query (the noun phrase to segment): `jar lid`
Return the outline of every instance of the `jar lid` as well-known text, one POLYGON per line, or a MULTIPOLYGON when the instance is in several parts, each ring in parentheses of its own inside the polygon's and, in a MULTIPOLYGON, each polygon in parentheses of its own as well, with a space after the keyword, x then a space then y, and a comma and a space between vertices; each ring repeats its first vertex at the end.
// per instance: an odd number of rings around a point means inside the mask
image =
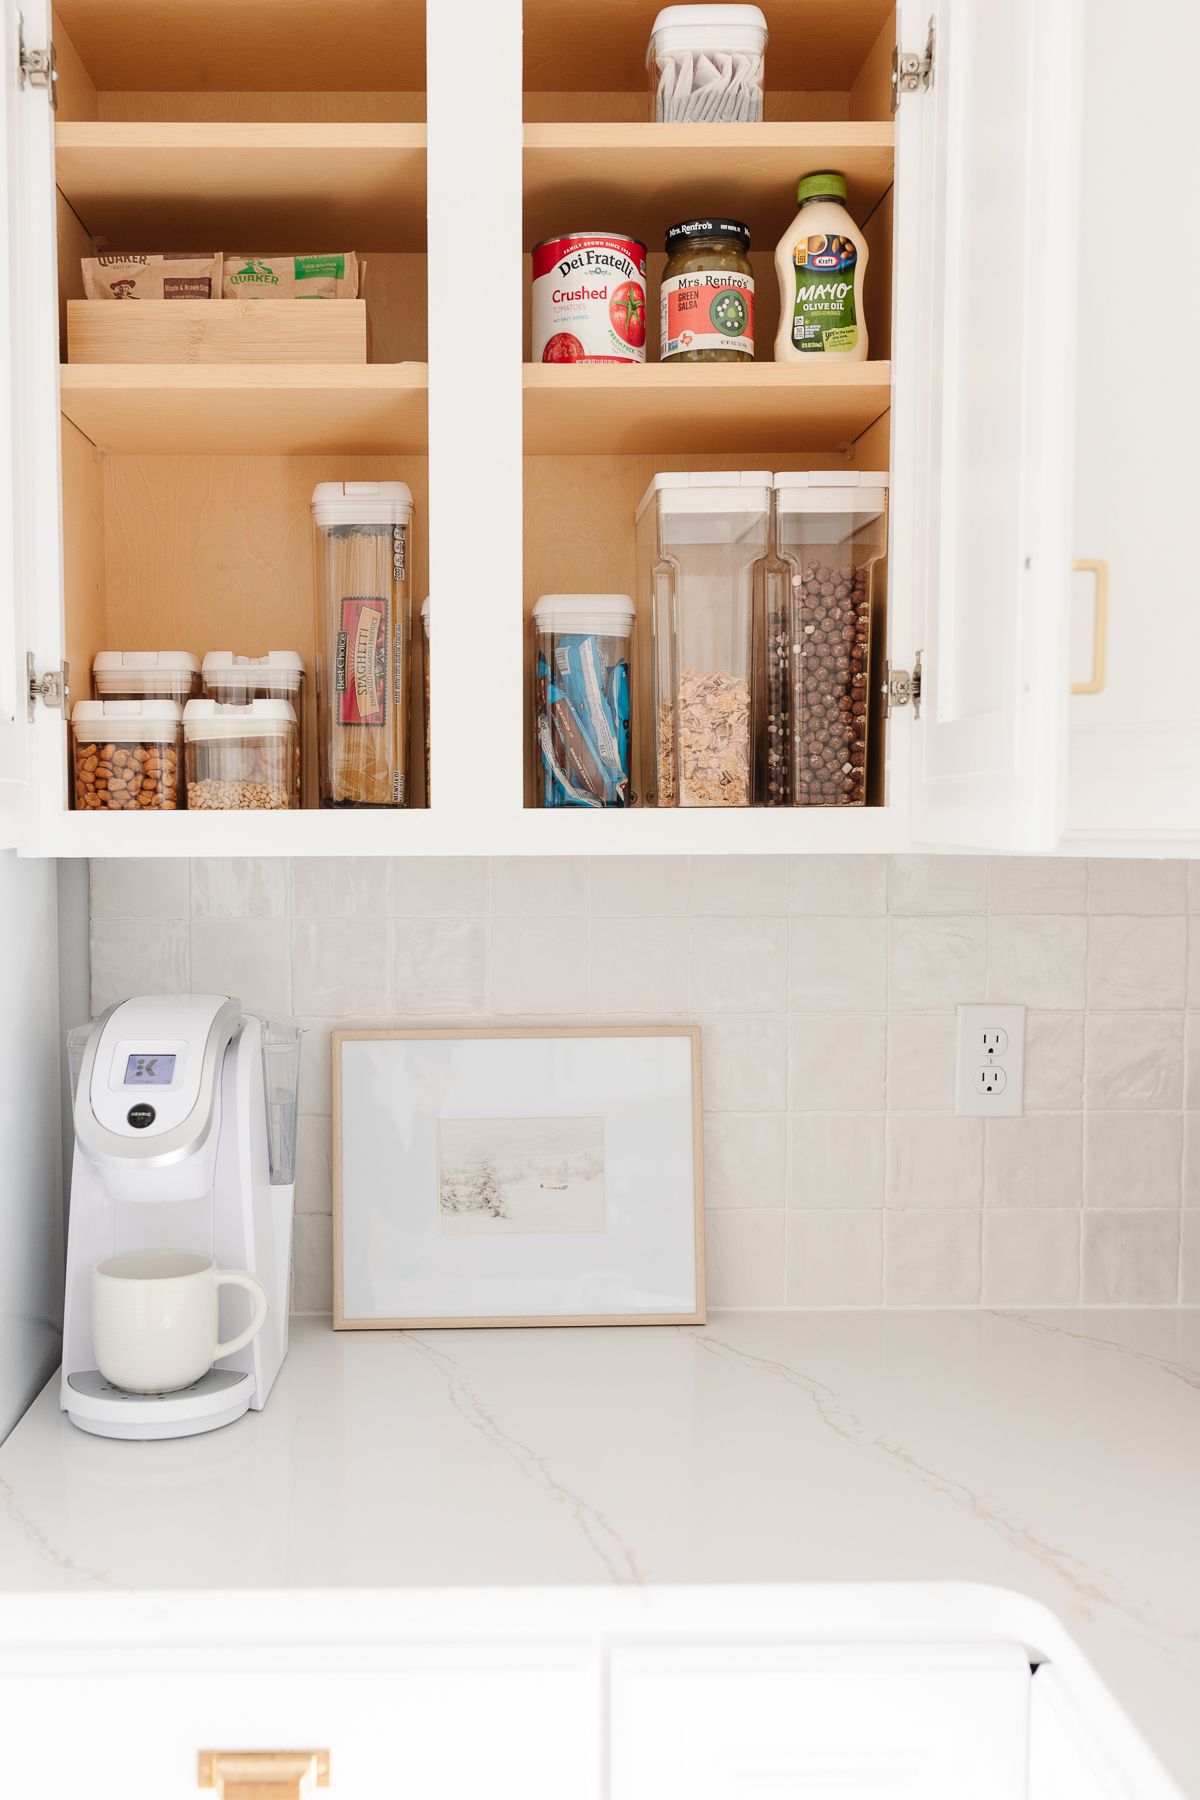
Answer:
POLYGON ((144 692, 167 685, 177 685, 182 681, 188 685, 200 671, 200 662, 196 656, 180 650, 147 650, 143 651, 104 651, 96 655, 92 667, 94 685, 101 695, 107 690, 122 688, 127 691, 144 692))
POLYGON ((247 689, 258 684, 285 687, 293 691, 298 690, 304 678, 304 663, 300 653, 293 651, 270 651, 257 658, 223 650, 207 652, 203 658, 202 672, 205 683, 247 689))
POLYGON ((725 218, 697 218, 678 223, 668 228, 665 235, 665 249, 668 255, 682 243, 713 237, 733 238, 739 242, 745 251, 750 248, 750 229, 744 222, 725 218))
POLYGON ((768 39, 767 22, 759 6, 744 4, 679 4, 663 8, 655 18, 650 39, 650 52, 661 55, 664 51, 699 50, 737 51, 761 55, 768 39))
POLYGON ((637 506, 635 518, 639 521, 650 506, 658 502, 660 514, 718 515, 764 513, 769 509, 772 478, 770 471, 706 471, 660 472, 653 477, 637 506))
POLYGON ((413 505, 411 489, 405 482, 332 481, 318 483, 313 491, 311 505, 317 525, 323 528, 339 525, 370 524, 406 524, 411 520, 413 505))
POLYGON ((845 200, 847 193, 845 176, 839 172, 822 171, 810 174, 800 179, 797 190, 797 199, 799 203, 818 198, 830 198, 845 200))
POLYGON ((628 637, 637 612, 632 597, 621 594, 546 594, 539 596, 533 611, 534 624, 539 631, 553 633, 560 632, 628 637))
POLYGON ((90 742, 133 743, 147 741, 163 742, 176 738, 183 710, 177 701, 161 698, 125 700, 81 700, 74 705, 71 717, 73 731, 77 739, 90 742))
POLYGON ((256 699, 243 704, 220 702, 210 699, 196 699, 188 702, 183 710, 184 735, 188 742, 222 738, 283 736, 296 726, 296 714, 290 702, 277 699, 256 699))

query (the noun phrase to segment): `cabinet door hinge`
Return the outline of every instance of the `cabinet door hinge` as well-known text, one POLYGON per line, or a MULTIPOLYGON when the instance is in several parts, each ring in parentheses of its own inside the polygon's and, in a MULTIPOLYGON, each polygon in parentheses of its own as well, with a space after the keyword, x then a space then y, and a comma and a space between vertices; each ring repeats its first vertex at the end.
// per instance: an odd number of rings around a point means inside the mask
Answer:
POLYGON ((19 85, 22 89, 27 84, 32 87, 46 90, 52 109, 57 109, 57 84, 58 77, 54 47, 52 43, 44 49, 30 49, 25 46, 23 19, 19 25, 19 85))
POLYGON ((902 53, 898 46, 893 50, 891 87, 891 111, 895 113, 902 95, 921 91, 932 86, 934 78, 936 31, 935 17, 930 16, 924 54, 902 53))
POLYGON ((885 667, 885 682, 882 690, 885 702, 885 716, 890 716, 894 709, 912 704, 914 717, 919 719, 922 688, 922 652, 917 652, 911 671, 894 668, 889 662, 885 667))
POLYGON ((66 713, 70 697, 68 664, 64 662, 60 668, 50 670, 38 677, 33 654, 27 652, 28 718, 30 722, 34 721, 36 702, 40 698, 47 707, 66 713))

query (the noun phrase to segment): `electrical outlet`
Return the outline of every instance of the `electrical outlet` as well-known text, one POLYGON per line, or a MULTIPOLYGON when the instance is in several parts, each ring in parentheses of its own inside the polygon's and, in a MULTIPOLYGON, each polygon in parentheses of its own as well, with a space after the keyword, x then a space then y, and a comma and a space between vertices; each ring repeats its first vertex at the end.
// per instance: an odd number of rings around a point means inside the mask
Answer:
POLYGON ((957 1041, 955 1071, 955 1111, 957 1115, 982 1116, 1017 1116, 1023 1113, 1025 1006, 975 1003, 957 1006, 957 1041))

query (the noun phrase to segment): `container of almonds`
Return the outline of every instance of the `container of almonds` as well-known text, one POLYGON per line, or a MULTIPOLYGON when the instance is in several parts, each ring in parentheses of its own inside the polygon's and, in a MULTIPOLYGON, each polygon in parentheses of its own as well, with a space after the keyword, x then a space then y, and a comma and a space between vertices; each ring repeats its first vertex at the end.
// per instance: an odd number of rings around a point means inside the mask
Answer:
POLYGON ((257 699, 244 704, 226 704, 210 699, 190 700, 183 713, 184 755, 188 810, 293 809, 300 806, 300 792, 297 718, 291 703, 277 699, 257 699))
POLYGON ((75 806, 77 810, 175 810, 180 806, 181 706, 172 699, 153 699, 78 701, 72 712, 72 730, 75 806))

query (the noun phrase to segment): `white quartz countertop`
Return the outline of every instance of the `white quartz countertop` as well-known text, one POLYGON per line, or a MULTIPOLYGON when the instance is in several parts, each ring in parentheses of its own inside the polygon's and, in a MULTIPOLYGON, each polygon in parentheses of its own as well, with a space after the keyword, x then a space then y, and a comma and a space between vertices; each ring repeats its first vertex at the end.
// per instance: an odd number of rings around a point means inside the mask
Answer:
POLYGON ((848 1584, 887 1584, 913 1618, 937 1612, 1023 1639, 1035 1652, 1091 1668, 1185 1793, 1200 1796, 1200 1311, 1011 1314, 947 1312, 718 1314, 707 1328, 333 1334, 324 1320, 295 1321, 291 1351, 266 1410, 210 1436, 159 1443, 118 1443, 84 1436, 59 1413, 53 1381, 0 1451, 0 1620, 9 1644, 35 1619, 110 1615, 120 1596, 228 1590, 295 1590, 357 1590, 344 1603, 369 1608, 383 1590, 406 1590, 415 1617, 489 1589, 584 1590, 583 1605, 645 1604, 663 1589, 786 1583, 798 1630, 848 1584))

